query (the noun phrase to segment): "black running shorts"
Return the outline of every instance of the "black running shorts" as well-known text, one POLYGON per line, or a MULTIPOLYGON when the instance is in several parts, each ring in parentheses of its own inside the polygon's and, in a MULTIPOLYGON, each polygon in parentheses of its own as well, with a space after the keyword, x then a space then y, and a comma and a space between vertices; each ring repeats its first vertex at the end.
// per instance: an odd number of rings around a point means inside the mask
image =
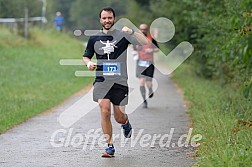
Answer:
POLYGON ((104 82, 95 82, 93 92, 93 100, 96 102, 98 102, 99 99, 108 99, 113 103, 111 104, 117 105, 124 106, 128 104, 128 86, 122 85, 115 83, 114 83, 112 87, 103 83, 104 82))
POLYGON ((152 64, 148 67, 144 67, 137 65, 136 70, 136 77, 141 78, 143 77, 146 78, 147 81, 151 81, 153 77, 154 73, 154 65, 152 64))

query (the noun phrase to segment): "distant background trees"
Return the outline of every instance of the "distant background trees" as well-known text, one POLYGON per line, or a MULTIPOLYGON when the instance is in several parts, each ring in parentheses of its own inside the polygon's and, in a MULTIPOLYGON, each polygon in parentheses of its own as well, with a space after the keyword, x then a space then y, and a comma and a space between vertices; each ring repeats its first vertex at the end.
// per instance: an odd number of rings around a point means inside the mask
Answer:
POLYGON ((0 0, 0 18, 20 18, 24 17, 24 11, 26 7, 29 11, 29 15, 32 17, 37 16, 41 16, 42 2, 43 1, 37 0, 0 0))

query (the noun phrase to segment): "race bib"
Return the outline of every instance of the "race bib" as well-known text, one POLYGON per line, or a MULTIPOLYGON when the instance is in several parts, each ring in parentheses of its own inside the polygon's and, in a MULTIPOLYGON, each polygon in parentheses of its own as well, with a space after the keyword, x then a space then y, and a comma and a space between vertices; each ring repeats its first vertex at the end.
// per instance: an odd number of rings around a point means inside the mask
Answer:
POLYGON ((120 63, 116 62, 104 62, 103 65, 103 75, 111 75, 109 76, 117 75, 121 75, 120 63))
POLYGON ((139 60, 138 63, 139 66, 144 67, 149 67, 151 63, 150 61, 145 61, 139 60))

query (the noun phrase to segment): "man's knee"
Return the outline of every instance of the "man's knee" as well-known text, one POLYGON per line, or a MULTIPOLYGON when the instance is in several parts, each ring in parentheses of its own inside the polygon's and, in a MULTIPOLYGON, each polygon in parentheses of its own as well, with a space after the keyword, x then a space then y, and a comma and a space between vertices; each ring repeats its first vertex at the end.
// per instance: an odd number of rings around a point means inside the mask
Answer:
POLYGON ((111 112, 110 109, 110 101, 107 99, 103 99, 98 101, 99 103, 99 105, 101 110, 101 114, 106 117, 110 117, 111 112))

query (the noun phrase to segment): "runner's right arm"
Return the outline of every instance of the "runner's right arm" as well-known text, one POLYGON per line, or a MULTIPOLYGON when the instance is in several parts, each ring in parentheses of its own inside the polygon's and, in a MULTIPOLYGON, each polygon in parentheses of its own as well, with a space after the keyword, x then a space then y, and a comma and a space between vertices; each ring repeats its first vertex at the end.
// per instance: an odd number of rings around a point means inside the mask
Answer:
POLYGON ((88 69, 92 71, 95 70, 96 66, 97 65, 88 58, 89 57, 83 57, 83 60, 86 65, 87 65, 88 69))
POLYGON ((88 42, 85 52, 83 56, 83 60, 84 62, 87 66, 89 70, 94 71, 96 67, 96 63, 92 62, 91 60, 94 54, 94 42, 92 41, 92 37, 90 37, 88 41, 88 42))

